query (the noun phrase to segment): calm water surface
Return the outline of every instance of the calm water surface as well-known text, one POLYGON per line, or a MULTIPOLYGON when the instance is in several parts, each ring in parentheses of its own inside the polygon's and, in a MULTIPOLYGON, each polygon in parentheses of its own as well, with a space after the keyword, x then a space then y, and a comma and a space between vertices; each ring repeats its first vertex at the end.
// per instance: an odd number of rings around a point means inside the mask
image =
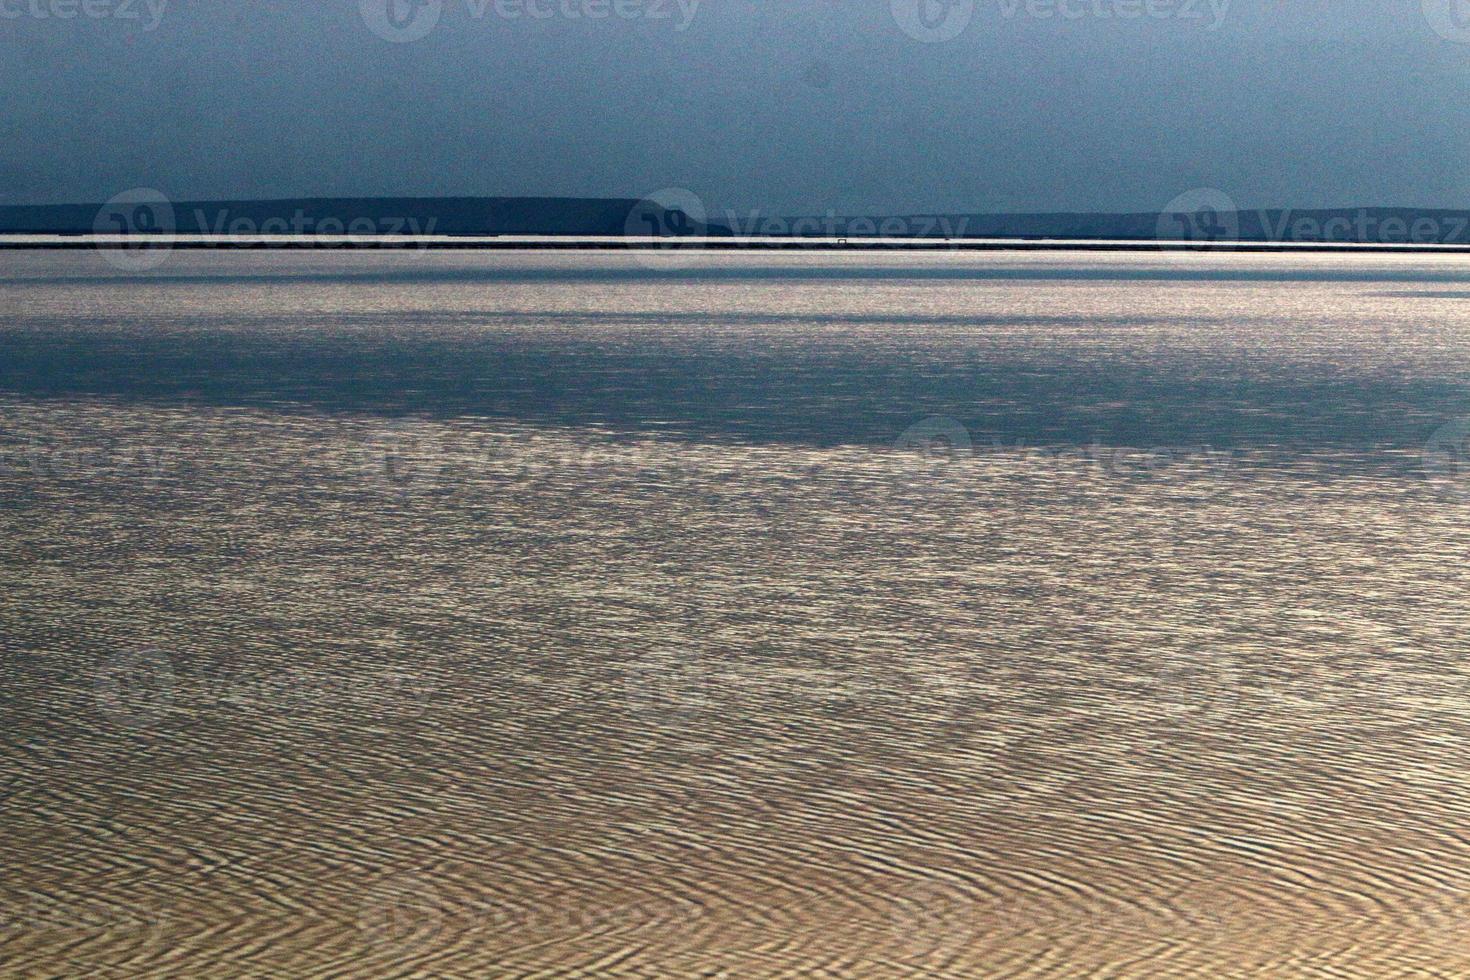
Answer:
POLYGON ((1405 256, 716 254, 675 270, 628 253, 177 253, 157 271, 130 275, 89 253, 0 253, 0 973, 21 976, 1364 976, 1466 976, 1470 962, 1470 258, 1405 256))

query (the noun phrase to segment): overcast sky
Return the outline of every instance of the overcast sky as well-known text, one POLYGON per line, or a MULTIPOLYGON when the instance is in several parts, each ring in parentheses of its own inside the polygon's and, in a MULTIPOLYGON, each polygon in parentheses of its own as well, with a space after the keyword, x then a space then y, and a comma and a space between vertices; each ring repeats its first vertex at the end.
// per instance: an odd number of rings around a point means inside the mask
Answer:
POLYGON ((131 187, 155 187, 175 199, 307 195, 576 195, 637 197, 665 187, 688 187, 716 208, 762 208, 770 211, 1157 210, 1181 191, 1218 187, 1244 206, 1470 206, 1470 0, 993 0, 804 0, 459 0, 391 0, 311 0, 103 0, 0 0, 0 203, 99 201, 131 187))

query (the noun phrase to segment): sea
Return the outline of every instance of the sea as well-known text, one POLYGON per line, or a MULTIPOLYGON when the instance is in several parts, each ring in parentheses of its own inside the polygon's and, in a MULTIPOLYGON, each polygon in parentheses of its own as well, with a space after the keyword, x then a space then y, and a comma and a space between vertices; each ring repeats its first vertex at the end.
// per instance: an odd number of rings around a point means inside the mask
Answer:
POLYGON ((1470 975, 1470 280, 1470 255, 1045 252, 306 251, 2 251, 0 259, 0 975, 121 977, 1409 977, 1470 975))

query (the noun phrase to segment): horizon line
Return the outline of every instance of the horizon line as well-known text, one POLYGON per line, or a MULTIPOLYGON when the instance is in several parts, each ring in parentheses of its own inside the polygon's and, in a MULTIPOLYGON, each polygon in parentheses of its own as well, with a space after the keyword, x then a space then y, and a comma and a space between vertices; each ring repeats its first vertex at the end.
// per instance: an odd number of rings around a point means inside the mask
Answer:
MULTIPOLYGON (((180 198, 173 202, 181 205, 220 203, 251 203, 274 204, 307 201, 575 201, 637 204, 655 199, 647 197, 564 195, 409 194, 309 194, 294 196, 242 197, 196 197, 180 198)), ((911 209, 852 211, 829 208, 820 212, 806 210, 770 209, 769 214, 807 217, 817 213, 846 217, 869 217, 880 214, 889 216, 962 215, 980 215, 1004 217, 1071 215, 1100 216, 1154 216, 1169 211, 1167 207, 1156 209, 1084 210, 1071 209, 1029 210, 939 209, 917 210, 911 209)), ((1267 212, 1304 211, 1308 212, 1391 211, 1470 213, 1470 207, 1428 206, 1375 204, 1346 206, 1309 206, 1281 205, 1236 207, 1225 212, 1238 214, 1267 212)), ((39 203, 0 203, 0 210, 18 208, 99 208, 107 205, 107 201, 64 201, 39 203)), ((751 212, 761 212, 767 209, 757 206, 744 209, 751 212)), ((723 211, 732 211, 732 207, 724 206, 723 211)))
POLYGON ((1076 239, 1004 237, 975 238, 892 238, 796 236, 783 237, 699 236, 678 237, 557 235, 317 235, 214 235, 208 234, 112 235, 52 233, 0 233, 0 250, 94 250, 107 251, 142 249, 243 250, 375 249, 408 251, 418 249, 509 250, 621 250, 677 253, 702 252, 802 250, 860 251, 1086 251, 1256 253, 1269 252, 1427 253, 1470 254, 1470 243, 1305 242, 1228 239, 1205 241, 1147 239, 1076 239))

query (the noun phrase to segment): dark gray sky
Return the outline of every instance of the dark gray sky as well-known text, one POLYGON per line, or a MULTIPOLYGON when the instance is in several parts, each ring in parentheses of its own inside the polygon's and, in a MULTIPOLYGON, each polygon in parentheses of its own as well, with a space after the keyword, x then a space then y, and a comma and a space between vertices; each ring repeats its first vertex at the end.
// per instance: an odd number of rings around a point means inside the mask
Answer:
POLYGON ((0 0, 0 204, 100 200, 132 187, 155 187, 172 197, 473 194, 639 196, 670 185, 691 188, 712 206, 788 211, 1009 210, 1154 210, 1193 187, 1218 187, 1246 206, 1470 206, 1470 15, 1463 0, 1213 0, 1079 0, 976 0, 972 9, 949 0, 807 0, 674 0, 443 0, 441 10, 408 8, 399 26, 365 0, 271 0, 169 0, 99 0, 0 0), (427 36, 395 43, 377 36, 420 32, 427 36))

